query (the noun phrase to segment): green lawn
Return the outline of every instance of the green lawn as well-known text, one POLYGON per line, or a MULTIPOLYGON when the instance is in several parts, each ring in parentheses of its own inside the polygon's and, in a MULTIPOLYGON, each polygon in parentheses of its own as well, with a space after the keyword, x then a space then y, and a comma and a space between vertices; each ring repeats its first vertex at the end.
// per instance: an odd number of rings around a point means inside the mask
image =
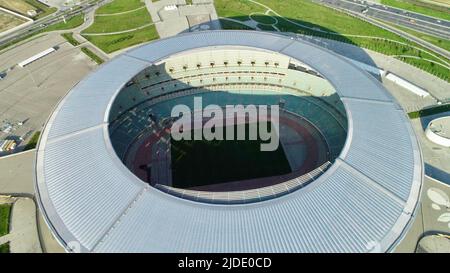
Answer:
POLYGON ((37 131, 37 133, 36 131, 26 145, 24 149, 24 150, 28 150, 33 149, 35 148, 38 142, 39 138, 41 132, 39 131, 37 131))
MULTIPOLYGON (((316 29, 330 32, 334 32, 338 34, 368 35, 377 36, 394 39, 399 38, 398 36, 361 20, 352 17, 343 13, 337 12, 329 8, 312 2, 308 0, 286 0, 282 1, 266 0, 259 0, 257 1, 271 8, 283 17, 295 20, 296 22, 316 29)), ((249 12, 245 11, 245 16, 253 12, 264 12, 266 9, 247 0, 216 0, 217 3, 223 3, 220 5, 229 11, 225 12, 222 8, 217 10, 220 17, 234 17, 225 15, 235 8, 234 3, 249 2, 254 10, 249 12)), ((291 29, 296 31, 299 27, 291 24, 291 29)))
POLYGON ((102 64, 104 61, 103 59, 98 56, 93 52, 87 48, 86 47, 82 47, 81 50, 84 53, 89 57, 95 62, 98 64, 102 64))
POLYGON ((84 15, 82 14, 80 14, 67 19, 65 24, 64 21, 51 25, 50 25, 44 29, 44 32, 60 30, 64 30, 71 29, 75 28, 83 24, 84 20, 84 15))
POLYGON ((442 105, 436 106, 429 108, 413 112, 409 112, 408 115, 411 119, 415 119, 421 117, 432 115, 445 112, 450 111, 450 104, 446 104, 442 105))
POLYGON ((265 10, 264 8, 251 2, 247 0, 214 0, 215 7, 217 12, 220 17, 231 17, 235 19, 244 21, 249 19, 248 15, 254 12, 259 12, 263 13, 265 10))
POLYGON ((9 233, 9 224, 11 209, 11 204, 1 204, 0 207, 0 237, 9 233))
POLYGON ((447 20, 450 20, 450 9, 446 8, 446 12, 444 7, 440 7, 429 4, 428 5, 417 1, 394 0, 381 0, 380 2, 383 4, 419 13, 430 16, 447 20))
POLYGON ((417 67, 427 72, 431 73, 440 78, 449 81, 450 79, 449 69, 440 65, 430 62, 426 60, 413 58, 403 57, 398 57, 396 58, 417 67))
POLYGON ((82 31, 84 33, 102 33, 115 32, 133 29, 151 23, 152 21, 148 12, 147 9, 140 9, 133 12, 119 15, 109 16, 96 16, 93 24, 88 28, 82 31))
POLYGON ((154 25, 152 25, 136 31, 129 32, 122 34, 109 35, 95 36, 83 36, 88 40, 104 51, 104 52, 109 53, 125 48, 129 47, 133 45, 138 44, 160 38, 159 37, 154 25))
POLYGON ((97 8, 96 14, 111 14, 123 12, 132 10, 136 9, 145 5, 141 0, 114 0, 114 1, 103 6, 98 9, 97 8))
POLYGON ((261 141, 257 140, 252 141, 248 140, 223 141, 185 140, 176 141, 172 139, 171 144, 172 176, 172 186, 179 188, 185 188, 256 178, 286 174, 291 172, 288 160, 287 160, 281 145, 274 151, 269 152, 267 151, 261 152, 260 147, 261 141))
POLYGON ((251 17, 253 20, 259 23, 263 24, 267 24, 271 25, 276 23, 276 19, 270 16, 261 14, 252 14, 251 17))
POLYGON ((73 33, 71 32, 67 32, 69 33, 64 33, 60 35, 65 39, 71 44, 74 46, 77 46, 81 44, 75 39, 74 40, 73 33))
POLYGON ((10 253, 10 249, 9 242, 1 245, 0 246, 0 253, 10 253))
POLYGON ((444 49, 448 51, 450 51, 450 40, 438 38, 438 37, 433 36, 425 34, 424 33, 409 29, 410 28, 403 27, 396 25, 388 24, 390 25, 401 30, 417 37, 444 49))
POLYGON ((258 24, 257 27, 262 30, 267 31, 275 31, 277 30, 270 25, 258 24))
POLYGON ((220 20, 220 23, 223 29, 236 30, 253 30, 253 29, 243 24, 242 24, 235 22, 222 19, 218 19, 220 20))
POLYGON ((144 27, 143 26, 150 24, 152 21, 147 9, 143 8, 136 10, 137 8, 141 7, 145 4, 137 0, 116 0, 99 9, 96 11, 96 15, 103 14, 103 15, 108 14, 119 13, 127 11, 132 11, 124 14, 100 16, 96 16, 93 24, 82 32, 83 36, 92 43, 105 52, 109 53, 138 44, 159 38, 155 26, 151 25, 144 27), (93 35, 86 35, 90 33, 105 33, 126 31, 131 29, 131 31, 119 34, 93 35), (143 28, 136 30, 132 30, 141 27, 143 28))
MULTIPOLYGON (((282 1, 266 0, 258 0, 258 2, 267 6, 283 17, 276 16, 273 12, 269 14, 279 19, 275 26, 281 31, 318 36, 352 44, 379 52, 388 55, 409 55, 432 60, 437 62, 441 62, 439 59, 427 53, 427 50, 395 34, 354 17, 350 16, 346 14, 312 2, 309 0, 286 0, 282 1), (374 37, 380 37, 383 39, 376 39, 368 37, 355 37, 351 35, 369 36, 374 37), (386 41, 385 39, 393 40, 402 43, 407 45, 402 45, 398 43, 386 41)), ((215 0, 215 4, 219 17, 229 17, 237 20, 244 21, 249 20, 249 15, 253 12, 264 12, 265 8, 258 5, 247 0, 215 0)), ((403 61, 420 68, 447 81, 450 81, 450 71, 442 67, 431 65, 430 62, 408 58, 403 61)), ((273 30, 270 28, 262 27, 262 29, 273 30)), ((228 25, 228 29, 234 26, 228 25)), ((443 57, 441 59, 449 60, 443 57)))

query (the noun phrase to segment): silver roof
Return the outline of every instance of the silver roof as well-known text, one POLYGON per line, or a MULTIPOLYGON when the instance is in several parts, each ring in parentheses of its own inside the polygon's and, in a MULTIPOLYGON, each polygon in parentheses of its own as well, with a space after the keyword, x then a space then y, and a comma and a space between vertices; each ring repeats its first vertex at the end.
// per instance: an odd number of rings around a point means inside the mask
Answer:
POLYGON ((307 42, 273 34, 254 31, 210 31, 185 34, 153 42, 127 52, 103 65, 74 87, 58 106, 48 121, 39 143, 36 161, 36 187, 40 206, 50 227, 62 245, 68 248, 79 243, 83 252, 366 252, 377 242, 381 251, 392 251, 408 229, 415 212, 423 176, 423 165, 419 146, 405 113, 378 81, 346 60, 328 51, 307 42), (242 46, 268 50, 287 55, 311 66, 328 79, 337 91, 345 105, 349 122, 347 141, 342 152, 334 164, 314 182, 292 193, 273 199, 256 203, 237 205, 220 205, 195 202, 177 197, 148 186, 131 173, 117 157, 110 143, 108 132, 108 113, 115 96, 128 81, 145 67, 179 52, 212 46, 242 46))

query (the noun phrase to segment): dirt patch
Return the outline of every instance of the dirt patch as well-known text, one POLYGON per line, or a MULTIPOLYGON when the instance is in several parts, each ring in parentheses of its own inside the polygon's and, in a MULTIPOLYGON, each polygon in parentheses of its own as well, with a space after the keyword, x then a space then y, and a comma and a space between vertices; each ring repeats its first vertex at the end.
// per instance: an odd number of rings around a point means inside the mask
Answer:
POLYGON ((6 12, 0 11, 0 33, 25 23, 25 20, 13 15, 6 12))
POLYGON ((23 0, 0 0, 0 6, 9 10, 19 13, 23 15, 27 15, 27 11, 32 10, 36 11, 36 7, 33 6, 23 0))

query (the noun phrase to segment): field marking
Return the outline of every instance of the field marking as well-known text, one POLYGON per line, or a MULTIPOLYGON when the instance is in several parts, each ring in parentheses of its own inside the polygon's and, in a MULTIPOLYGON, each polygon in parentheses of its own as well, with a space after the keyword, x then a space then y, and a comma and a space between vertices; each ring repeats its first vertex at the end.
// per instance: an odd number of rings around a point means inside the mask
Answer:
POLYGON ((89 36, 103 36, 110 35, 121 34, 136 31, 152 25, 154 25, 153 21, 152 23, 146 24, 136 28, 122 31, 115 32, 103 33, 82 33, 82 35, 89 36))
POLYGON ((106 14, 108 13, 102 14, 104 13, 99 14, 95 14, 96 18, 98 16, 102 17, 103 16, 114 16, 130 13, 134 12, 141 9, 145 8, 147 8, 144 6, 131 10, 123 12, 113 13, 106 14))

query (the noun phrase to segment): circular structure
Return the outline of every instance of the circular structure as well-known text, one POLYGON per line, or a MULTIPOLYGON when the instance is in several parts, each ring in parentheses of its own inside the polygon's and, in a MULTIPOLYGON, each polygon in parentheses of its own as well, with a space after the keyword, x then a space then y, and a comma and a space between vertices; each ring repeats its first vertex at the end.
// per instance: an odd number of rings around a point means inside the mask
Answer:
POLYGON ((429 123, 425 131, 425 134, 429 140, 439 145, 447 147, 450 147, 450 116, 445 116, 447 117, 443 117, 435 119, 430 122, 429 123))
POLYGON ((36 183, 39 205, 52 231, 66 249, 78 244, 82 252, 344 252, 393 251, 408 230, 413 219, 423 178, 423 164, 418 143, 405 114, 395 101, 375 79, 352 64, 332 53, 309 43, 269 33, 237 31, 209 31, 181 35, 152 42, 114 58, 74 87, 55 110, 47 123, 38 146, 36 164, 36 183), (143 166, 163 175, 168 161, 160 160, 160 155, 169 155, 167 141, 156 144, 150 140, 155 136, 164 141, 165 128, 175 121, 170 114, 173 104, 191 104, 196 95, 220 106, 239 102, 245 104, 280 105, 280 128, 308 144, 300 147, 324 147, 307 152, 287 148, 295 162, 316 162, 302 171, 305 176, 284 177, 281 181, 240 189, 235 185, 230 189, 205 188, 186 189, 169 185, 161 185, 159 181, 170 181, 170 172, 164 179, 146 179, 132 166, 143 166), (145 153, 146 144, 166 152, 145 153), (150 154, 159 160, 144 158, 150 154), (132 163, 137 160, 144 160, 138 165, 132 163), (298 154, 307 155, 302 161, 298 154))
POLYGON ((140 179, 154 187, 177 196, 196 201, 219 204, 236 204, 263 201, 286 194, 313 181, 317 175, 325 171, 340 153, 344 145, 347 133, 347 119, 344 106, 331 84, 309 66, 277 53, 244 48, 220 47, 208 50, 207 58, 204 50, 182 52, 164 59, 143 70, 132 78, 119 92, 112 103, 109 115, 109 135, 113 147, 121 161, 140 179), (181 105, 193 110, 196 98, 203 107, 193 112, 202 114, 202 123, 186 125, 190 140, 176 141, 171 137, 171 127, 182 118, 170 116, 174 107, 181 105), (238 131, 241 125, 246 135, 251 135, 250 129, 257 136, 262 122, 276 123, 279 145, 272 151, 260 151, 260 146, 268 144, 256 137, 253 141, 228 139, 226 130, 238 131), (212 122, 217 123, 215 127, 223 132, 219 138, 227 141, 207 141, 192 140, 192 132, 200 130, 212 122), (278 106, 277 119, 273 121, 249 116, 252 112, 256 114, 261 106, 278 106), (204 110, 214 105, 221 113, 204 110), (225 114, 228 110, 234 115, 225 114))

